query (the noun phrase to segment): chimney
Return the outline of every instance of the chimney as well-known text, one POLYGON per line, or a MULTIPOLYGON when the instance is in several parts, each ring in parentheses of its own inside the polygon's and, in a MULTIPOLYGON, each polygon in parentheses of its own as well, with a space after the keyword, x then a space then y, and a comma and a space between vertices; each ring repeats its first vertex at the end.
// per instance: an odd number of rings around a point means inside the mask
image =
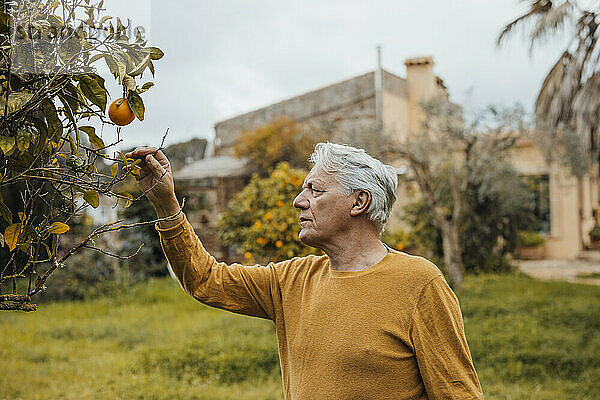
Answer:
POLYGON ((409 106, 409 127, 412 132, 416 132, 420 129, 422 118, 422 113, 421 104, 430 100, 436 93, 436 78, 433 73, 434 59, 430 56, 405 59, 405 63, 407 72, 406 78, 407 86, 407 98, 409 106))

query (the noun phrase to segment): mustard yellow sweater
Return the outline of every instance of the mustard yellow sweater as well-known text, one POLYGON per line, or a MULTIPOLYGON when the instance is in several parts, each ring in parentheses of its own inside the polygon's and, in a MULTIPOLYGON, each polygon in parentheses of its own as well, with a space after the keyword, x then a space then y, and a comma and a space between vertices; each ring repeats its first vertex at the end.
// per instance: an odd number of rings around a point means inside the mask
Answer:
POLYGON ((276 328, 285 398, 290 400, 435 399, 482 399, 483 395, 465 337, 459 303, 438 269, 425 259, 393 251, 373 267, 361 271, 341 272, 329 269, 328 256, 310 256, 262 266, 227 265, 216 261, 203 247, 187 220, 165 231, 157 227, 165 254, 184 290, 202 303, 233 312, 273 320, 276 328))

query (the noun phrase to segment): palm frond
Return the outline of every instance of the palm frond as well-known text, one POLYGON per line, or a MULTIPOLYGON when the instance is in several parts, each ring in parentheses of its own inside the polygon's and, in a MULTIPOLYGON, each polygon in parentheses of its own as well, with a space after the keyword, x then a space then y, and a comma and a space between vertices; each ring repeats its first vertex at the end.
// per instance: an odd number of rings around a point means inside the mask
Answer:
POLYGON ((497 45, 500 45, 505 38, 519 25, 533 18, 538 17, 546 13, 551 9, 553 4, 551 0, 531 0, 531 5, 527 13, 517 18, 505 26, 501 32, 497 40, 497 45))
POLYGON ((549 8, 546 12, 539 14, 540 16, 531 32, 530 37, 531 41, 530 52, 537 43, 547 38, 550 34, 554 33, 563 28, 566 22, 570 19, 572 19, 572 14, 574 7, 572 0, 566 0, 558 6, 549 8))
POLYGON ((573 114, 572 119, 576 130, 580 136, 587 149, 593 145, 599 144, 598 137, 600 126, 600 121, 598 117, 600 114, 600 71, 597 71, 588 79, 575 96, 573 100, 572 110, 573 114))
POLYGON ((563 107, 566 103, 557 98, 557 93, 562 90, 567 90, 563 86, 566 79, 567 71, 568 66, 573 58, 569 52, 565 51, 559 58, 546 77, 540 89, 535 106, 536 116, 541 117, 548 122, 553 125, 566 116, 562 114, 563 107))

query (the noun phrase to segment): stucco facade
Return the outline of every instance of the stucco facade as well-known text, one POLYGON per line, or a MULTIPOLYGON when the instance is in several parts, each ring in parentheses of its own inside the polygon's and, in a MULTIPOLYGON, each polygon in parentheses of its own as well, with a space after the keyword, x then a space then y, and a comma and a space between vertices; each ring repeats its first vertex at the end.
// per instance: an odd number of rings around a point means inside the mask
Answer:
MULTIPOLYGON (((548 191, 543 195, 548 197, 550 219, 544 246, 544 256, 548 258, 564 258, 569 259, 576 258, 585 246, 589 245, 589 232, 595 224, 594 210, 598 208, 599 203, 598 194, 598 172, 588 173, 580 182, 568 172, 567 168, 558 163, 548 164, 539 147, 536 146, 534 141, 526 137, 518 141, 512 150, 510 160, 513 165, 521 175, 544 177, 548 180, 548 191)), ((596 166, 592 171, 599 171, 596 166)))

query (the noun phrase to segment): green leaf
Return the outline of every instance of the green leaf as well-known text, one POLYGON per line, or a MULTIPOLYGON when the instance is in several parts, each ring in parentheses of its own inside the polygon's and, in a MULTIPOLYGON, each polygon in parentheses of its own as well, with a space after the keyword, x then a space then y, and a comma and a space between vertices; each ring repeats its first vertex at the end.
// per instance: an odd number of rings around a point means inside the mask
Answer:
POLYGON ((60 100, 64 103, 67 102, 70 107, 72 112, 74 113, 78 110, 80 106, 79 97, 79 93, 76 87, 70 82, 65 86, 63 91, 63 95, 60 100))
POLYGON ((120 18, 118 16, 117 18, 117 29, 116 27, 117 32, 124 31, 125 31, 125 28, 122 23, 120 18))
MULTIPOLYGON (((24 92, 14 92, 9 94, 8 99, 8 113, 9 115, 16 112, 22 108, 32 99, 33 95, 32 93, 24 92)), ((0 116, 4 116, 4 98, 2 98, 2 107, 0 107, 0 116)))
POLYGON ((137 89, 136 93, 137 92, 139 94, 143 93, 153 86, 155 85, 151 82, 146 82, 141 88, 137 89))
POLYGON ((127 67, 126 64, 120 61, 116 61, 116 63, 118 71, 117 75, 118 75, 120 82, 126 74, 127 67))
POLYGON ((11 28, 11 26, 13 23, 12 17, 10 16, 11 15, 0 10, 0 31, 3 33, 9 33, 11 28))
POLYGON ((17 248, 25 253, 28 253, 31 248, 31 244, 29 243, 19 243, 18 245, 17 243, 17 248))
POLYGON ((49 15, 47 19, 51 24, 54 27, 59 29, 63 27, 62 19, 61 18, 54 15, 49 15))
MULTIPOLYGON (((106 64, 110 71, 114 76, 118 76, 120 70, 118 66, 117 62, 111 55, 105 54, 104 55, 104 59, 106 64)), ((125 69, 124 65, 123 67, 123 71, 125 69)))
POLYGON ((99 196, 97 191, 93 190, 89 190, 84 193, 84 200, 90 204, 93 208, 97 208, 99 205, 99 196))
POLYGON ((111 167, 111 173, 112 177, 116 177, 119 168, 118 163, 115 162, 111 167))
MULTIPOLYGON (((100 53, 93 56, 89 59, 89 64, 90 64, 100 59, 105 57, 105 54, 101 53, 100 53)), ((93 26, 92 27, 93 29, 93 26)))
POLYGON ((11 151, 15 145, 15 138, 11 136, 6 136, 0 135, 0 148, 4 154, 5 155, 9 155, 11 151))
POLYGON ((105 86, 105 79, 99 75, 97 74, 89 74, 89 76, 97 82, 99 86, 103 89, 105 93, 109 93, 108 92, 105 86))
POLYGON ((67 64, 67 69, 69 63, 73 61, 72 59, 76 58, 77 54, 81 52, 82 46, 81 39, 75 35, 71 35, 68 39, 64 40, 58 50, 59 57, 64 64, 67 64))
POLYGON ((128 163, 127 157, 120 151, 117 151, 117 153, 121 158, 122 159, 124 164, 127 165, 128 163))
POLYGON ((8 224, 12 224, 13 220, 12 219, 12 213, 8 207, 7 205, 2 202, 0 202, 0 215, 8 224))
POLYGON ((69 120, 72 124, 76 126, 76 120, 71 108, 70 103, 62 94, 58 94, 59 99, 60 99, 64 106, 63 109, 64 112, 67 116, 69 120))
POLYGON ((93 104, 97 106, 105 113, 106 108, 107 98, 107 93, 106 89, 102 87, 99 83, 97 79, 88 75, 80 75, 78 78, 81 90, 85 97, 90 100, 93 104))
POLYGON ((23 151, 29 148, 30 141, 30 137, 29 133, 25 131, 19 130, 17 134, 16 144, 19 151, 23 151))
POLYGON ((25 29, 22 25, 18 25, 16 30, 20 35, 22 39, 27 40, 29 39, 29 35, 28 35, 26 30, 25 29))
POLYGON ((151 54, 148 54, 133 70, 129 72, 129 75, 134 76, 140 75, 144 70, 147 66, 150 61, 151 54))
POLYGON ((79 127, 79 129, 87 134, 90 142, 93 145, 98 149, 106 147, 102 139, 95 134, 95 128, 91 126, 83 126, 79 127))
POLYGON ((155 69, 153 64, 151 60, 148 64, 148 66, 151 72, 153 77, 154 77, 155 73, 155 69))
POLYGON ((48 130, 49 138, 57 143, 62 133, 63 128, 62 123, 59 118, 54 104, 50 99, 44 99, 42 103, 43 112, 48 126, 48 130))
POLYGON ((142 98, 138 94, 133 91, 129 91, 127 98, 131 109, 135 115, 140 121, 144 120, 145 107, 142 98))
POLYGON ((21 223, 16 223, 18 224, 13 224, 7 227, 4 233, 4 239, 6 244, 9 248, 10 251, 12 251, 16 248, 18 240, 19 235, 21 231, 21 223))
POLYGON ((44 242, 42 242, 42 243, 45 248, 47 255, 48 259, 49 258, 52 256, 52 252, 49 246, 44 242))
POLYGON ((150 58, 153 60, 157 60, 161 59, 164 55, 164 52, 160 49, 156 47, 149 47, 144 50, 149 50, 150 52, 150 58))
POLYGON ((128 198, 128 200, 125 200, 124 207, 124 208, 128 208, 132 203, 133 197, 130 193, 124 192, 119 194, 128 198))
POLYGON ((51 226, 48 231, 48 233, 55 234, 62 234, 67 232, 71 229, 70 228, 67 224, 60 222, 54 222, 51 226))

